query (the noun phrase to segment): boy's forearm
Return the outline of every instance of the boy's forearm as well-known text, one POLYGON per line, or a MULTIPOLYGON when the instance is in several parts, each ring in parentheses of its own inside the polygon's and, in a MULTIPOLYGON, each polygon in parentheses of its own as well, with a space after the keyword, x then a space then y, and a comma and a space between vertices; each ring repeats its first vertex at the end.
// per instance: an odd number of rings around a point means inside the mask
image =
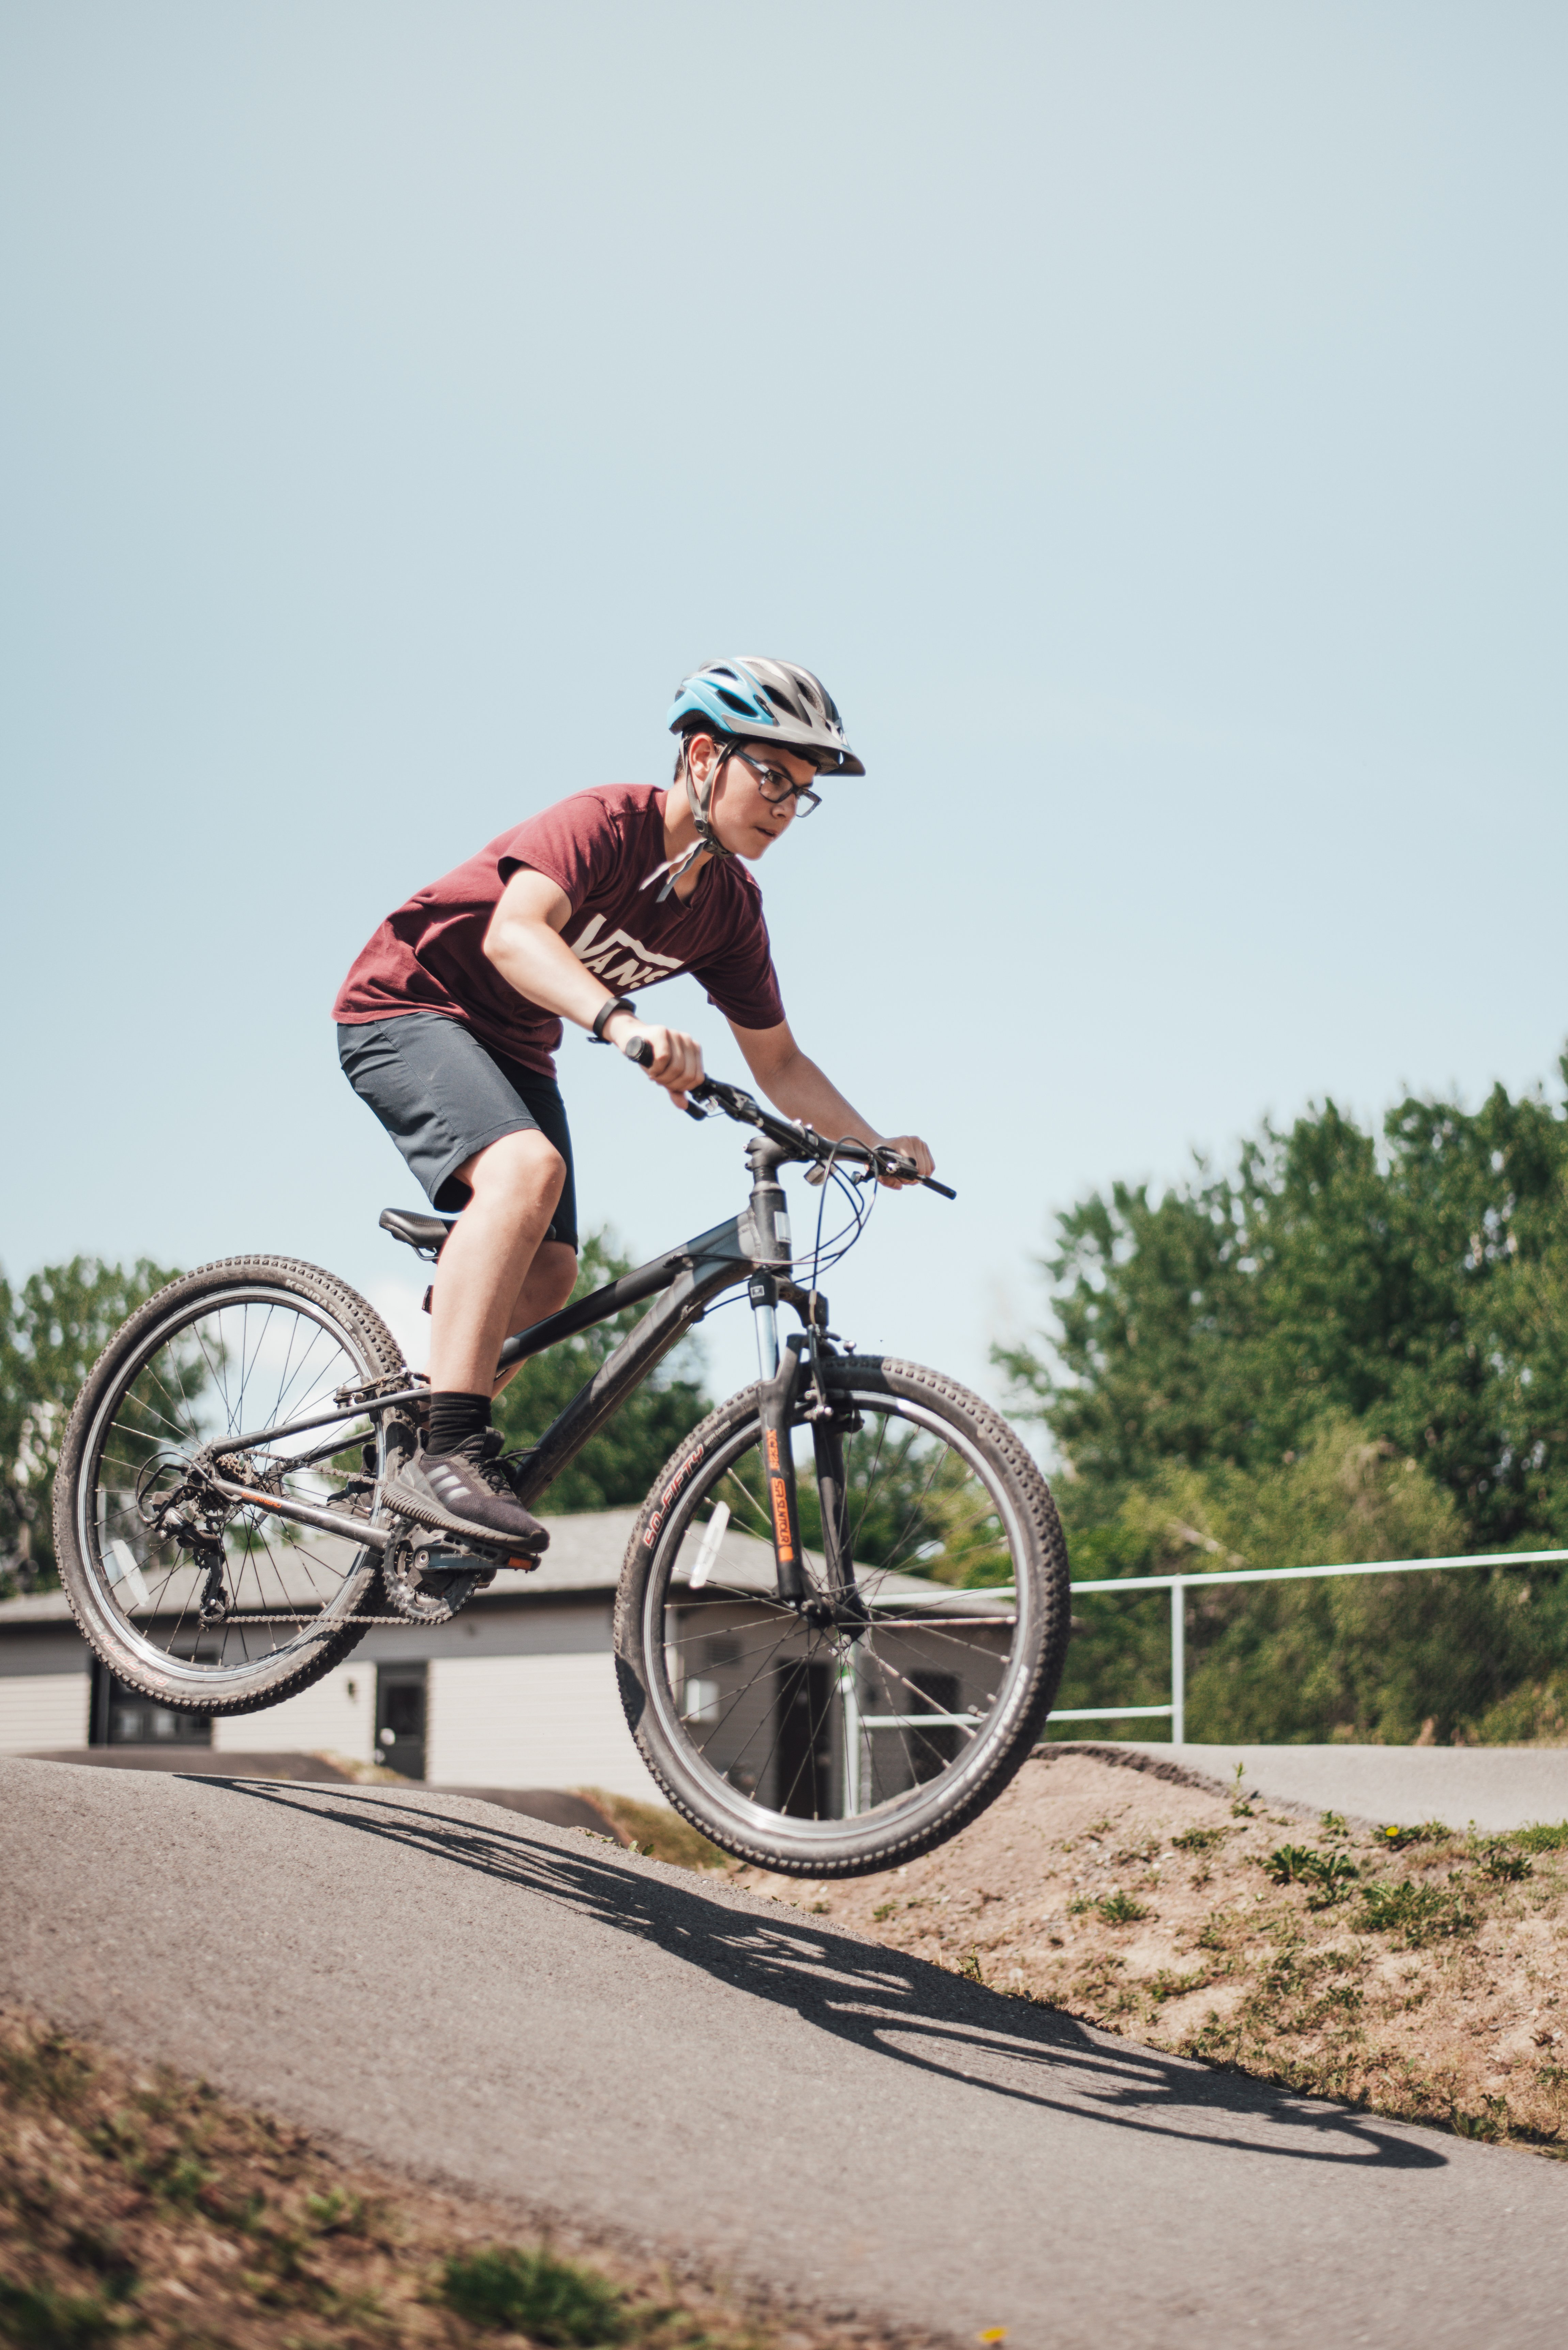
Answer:
POLYGON ((833 1085, 819 1066, 804 1053, 799 1052, 761 1081, 772 1102, 787 1116, 813 1127, 820 1134, 834 1140, 848 1136, 867 1144, 882 1139, 877 1129, 867 1122, 833 1085))
POLYGON ((504 980, 529 1002, 585 1026, 589 1024, 606 999, 606 983, 586 969, 557 933, 544 921, 526 922, 514 920, 493 924, 484 944, 485 955, 504 980))

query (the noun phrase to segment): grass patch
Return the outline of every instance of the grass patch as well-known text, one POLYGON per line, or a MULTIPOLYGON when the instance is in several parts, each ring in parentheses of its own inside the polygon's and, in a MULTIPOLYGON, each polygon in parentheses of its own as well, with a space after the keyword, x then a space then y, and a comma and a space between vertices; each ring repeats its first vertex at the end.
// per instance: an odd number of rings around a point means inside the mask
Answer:
POLYGON ((1411 1879, 1376 1881, 1363 1887, 1360 1922, 1370 1933, 1399 1932, 1408 1949, 1418 1949, 1444 1939, 1472 1933, 1478 1921, 1461 1889, 1453 1884, 1420 1884, 1411 1879))
POLYGON ((1550 1853, 1568 1849, 1568 1821, 1553 1824, 1534 1824, 1512 1832, 1506 1840, 1518 1849, 1533 1854, 1550 1853))
POLYGON ((1147 1918, 1152 1914, 1148 1906, 1119 1889, 1100 1898, 1094 1906, 1098 1915, 1106 1924, 1116 1926, 1133 1923, 1147 1918))
POLYGON ((1224 1826, 1194 1826, 1170 1838, 1171 1849, 1195 1855, 1205 1855, 1220 1849, 1232 1831, 1224 1826))
POLYGON ((1147 1865, 1158 1857, 1161 1848, 1161 1839, 1156 1835, 1117 1852, 1113 1856, 1114 1863, 1118 1866, 1147 1865))
POLYGON ((1288 1845, 1276 1847, 1262 1863, 1272 1883, 1282 1886, 1300 1881, 1314 1888, 1310 1907, 1325 1908, 1345 1898, 1361 1875, 1358 1866, 1344 1850, 1334 1849, 1326 1853, 1306 1846, 1288 1845))
POLYGON ((1524 1853, 1514 1848, 1510 1839, 1501 1837, 1483 1842, 1476 1847, 1475 1856, 1487 1876, 1495 1882, 1516 1883, 1531 1878, 1534 1874, 1533 1863, 1524 1853))
POLYGON ((19 2104, 38 2100, 61 2112, 78 2104, 91 2080, 93 2069, 74 2043, 59 2033, 45 2033, 30 2043, 0 2046, 0 2091, 19 2104))
POLYGON ((598 1807, 628 1839, 633 1850, 670 1864, 694 1869, 732 1870, 739 1866, 670 1808, 641 1802, 596 1788, 574 1790, 598 1807))
POLYGON ((547 2345, 578 2345, 580 2350, 623 2342, 628 2330, 623 2296, 599 2273, 556 2257, 546 2251, 530 2253, 506 2246, 452 2256, 445 2263, 441 2295, 450 2308, 476 2324, 526 2334, 533 2341, 547 2345))
POLYGON ((137 2350, 498 2350, 503 2339, 547 2350, 889 2350, 881 2332, 796 2311, 771 2314, 692 2275, 676 2285, 661 2263, 624 2253, 481 2239, 478 2230, 505 2228, 506 2218, 345 2166, 296 2131, 228 2105, 208 2089, 163 2070, 152 2075, 11 2012, 0 2011, 0 2342, 21 2350, 90 2350, 122 2342, 137 2350))
POLYGON ((1444 1822, 1429 1821, 1414 1826, 1388 1825, 1380 1831, 1378 1844, 1390 1851, 1398 1851, 1425 1843, 1446 1843, 1451 1839, 1453 1832, 1444 1822))
POLYGON ((1146 1988, 1151 1999, 1158 2003, 1183 1997, 1205 1987, 1209 1980, 1207 1970, 1201 1968, 1185 1973, 1161 1969, 1147 1981, 1146 1988))
POLYGON ((0 2336, 33 2350, 88 2350, 110 2339, 119 2328, 116 2314, 100 2295, 61 2293, 46 2285, 38 2287, 17 2286, 0 2275, 0 2336))

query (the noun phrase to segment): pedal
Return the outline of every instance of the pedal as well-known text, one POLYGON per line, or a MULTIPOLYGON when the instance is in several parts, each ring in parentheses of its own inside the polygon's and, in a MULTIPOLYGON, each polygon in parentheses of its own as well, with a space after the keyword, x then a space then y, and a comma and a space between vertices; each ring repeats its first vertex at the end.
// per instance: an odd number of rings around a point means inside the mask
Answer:
POLYGON ((487 1570, 476 1560, 471 1568, 465 1554, 455 1553, 437 1536, 414 1528, 409 1536, 393 1544, 381 1557, 381 1578, 389 1602, 396 1612, 412 1622, 429 1625, 451 1622, 480 1583, 493 1578, 493 1565, 487 1570))

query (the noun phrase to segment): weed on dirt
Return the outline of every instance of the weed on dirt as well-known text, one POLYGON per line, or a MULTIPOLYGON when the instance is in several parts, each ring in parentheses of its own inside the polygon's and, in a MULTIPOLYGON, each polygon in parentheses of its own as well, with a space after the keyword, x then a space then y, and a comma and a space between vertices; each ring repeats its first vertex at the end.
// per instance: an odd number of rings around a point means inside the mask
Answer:
POLYGON ((687 2269, 555 2235, 519 2242, 516 2214, 459 2203, 344 2162, 301 2133, 230 2104, 205 2085, 137 2066, 18 2012, 0 2011, 0 2342, 42 2350, 467 2350, 472 2345, 559 2345, 567 2350, 896 2350, 914 2338, 769 2305, 687 2269))
POLYGON ((1536 1825, 1505 1835, 1459 1835, 1442 1823, 1354 1827, 1336 1813, 1286 1814, 1252 1794, 1161 1777, 1104 1753, 1063 1746, 1028 1763, 998 1803, 949 1846, 894 1871, 846 1884, 793 1883, 748 1871, 740 1879, 881 1941, 1147 2043, 1397 2117, 1568 2156, 1568 1823, 1536 1825))
POLYGON ((696 1869, 733 1871, 739 1866, 670 1807, 642 1802, 597 1788, 576 1789, 606 1814, 636 1852, 670 1864, 696 1869))

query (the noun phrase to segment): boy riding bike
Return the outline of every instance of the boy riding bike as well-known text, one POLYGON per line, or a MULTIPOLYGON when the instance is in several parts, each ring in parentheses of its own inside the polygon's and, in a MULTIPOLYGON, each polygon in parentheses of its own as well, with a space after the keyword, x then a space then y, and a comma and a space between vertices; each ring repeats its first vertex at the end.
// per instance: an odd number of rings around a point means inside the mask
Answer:
POLYGON ((429 1430, 388 1485, 389 1506, 420 1525, 539 1556, 549 1536, 513 1492, 490 1417, 504 1339, 563 1306, 576 1277, 576 1233, 571 1142, 553 1057, 568 1020, 602 1044, 646 1043, 649 1076, 680 1108, 703 1075, 701 1048, 690 1035, 640 1019, 630 993, 690 969, 727 1020, 756 1082, 784 1114, 828 1136, 892 1146, 928 1177, 935 1161, 918 1136, 884 1136, 867 1123, 798 1045, 784 1012, 757 883, 743 869, 818 804, 819 777, 862 775, 832 699, 815 674, 794 664, 750 656, 705 666, 683 681, 668 719, 681 742, 671 786, 607 785, 578 793, 504 833, 457 869, 418 892, 382 923, 351 968, 334 1007, 344 1072, 386 1128, 438 1211, 462 1211, 441 1251, 432 1289, 429 1430))

